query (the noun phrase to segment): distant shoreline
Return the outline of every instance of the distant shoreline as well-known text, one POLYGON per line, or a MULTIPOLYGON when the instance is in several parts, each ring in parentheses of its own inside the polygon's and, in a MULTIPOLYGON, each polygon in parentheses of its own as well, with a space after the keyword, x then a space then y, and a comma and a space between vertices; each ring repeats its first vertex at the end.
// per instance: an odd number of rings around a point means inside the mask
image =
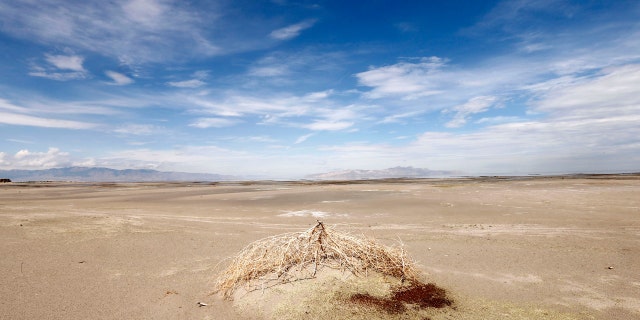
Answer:
POLYGON ((58 184, 71 185, 126 185, 131 184, 146 185, 220 185, 225 186, 244 185, 290 184, 295 185, 326 185, 349 184, 390 183, 392 184, 401 183, 424 183, 447 182, 486 182, 509 181, 566 179, 590 179, 613 180, 633 180, 640 179, 640 172, 632 173, 608 173, 604 174, 594 173, 567 174, 549 175, 536 174, 526 175, 491 175, 449 177, 425 177, 415 178, 411 177, 393 178, 351 179, 310 179, 288 180, 236 180, 214 181, 175 181, 171 180, 163 181, 84 181, 62 180, 20 181, 5 182, 0 185, 54 185, 58 184))

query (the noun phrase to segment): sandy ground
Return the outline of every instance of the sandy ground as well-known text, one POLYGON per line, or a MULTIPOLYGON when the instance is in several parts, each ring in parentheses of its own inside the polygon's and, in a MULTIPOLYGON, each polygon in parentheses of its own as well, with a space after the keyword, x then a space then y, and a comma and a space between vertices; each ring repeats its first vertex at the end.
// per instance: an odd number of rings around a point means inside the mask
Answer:
POLYGON ((307 229, 319 219, 337 228, 372 237, 391 245, 401 239, 410 255, 418 261, 428 280, 446 289, 456 298, 457 310, 449 310, 441 318, 503 318, 640 319, 640 176, 619 176, 562 178, 424 180, 394 180, 360 183, 303 183, 271 182, 249 183, 146 183, 130 184, 10 183, 0 185, 0 319, 233 319, 256 316, 241 311, 242 307, 212 295, 214 278, 227 259, 252 241, 280 233, 307 229))

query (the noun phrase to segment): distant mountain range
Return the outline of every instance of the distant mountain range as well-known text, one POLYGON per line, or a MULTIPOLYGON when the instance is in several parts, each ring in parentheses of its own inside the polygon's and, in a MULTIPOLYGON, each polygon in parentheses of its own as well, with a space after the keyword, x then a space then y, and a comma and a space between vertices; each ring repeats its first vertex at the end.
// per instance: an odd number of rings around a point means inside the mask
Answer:
POLYGON ((219 181, 238 180, 237 177, 226 175, 198 173, 171 172, 167 172, 145 169, 132 169, 120 170, 98 167, 66 167, 41 170, 0 170, 0 178, 6 178, 10 179, 14 182, 35 181, 65 181, 88 182, 144 182, 167 181, 219 181))
POLYGON ((315 180, 351 180, 374 179, 397 178, 416 178, 439 177, 449 177, 459 175, 462 173, 454 171, 431 170, 422 168, 406 167, 395 167, 391 168, 378 170, 344 170, 310 175, 305 178, 315 180))

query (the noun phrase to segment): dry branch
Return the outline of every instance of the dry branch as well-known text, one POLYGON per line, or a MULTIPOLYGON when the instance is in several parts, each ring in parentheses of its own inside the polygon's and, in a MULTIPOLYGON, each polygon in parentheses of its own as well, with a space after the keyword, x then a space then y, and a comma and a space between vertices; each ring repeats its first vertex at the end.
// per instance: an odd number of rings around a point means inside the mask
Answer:
POLYGON ((303 232, 281 234, 256 241, 246 247, 234 257, 230 265, 219 275, 216 285, 216 292, 221 292, 225 298, 230 298, 233 293, 239 286, 244 284, 247 290, 251 291, 279 284, 305 279, 314 278, 319 270, 324 267, 347 271, 357 276, 364 275, 371 271, 405 280, 418 280, 419 273, 412 260, 408 258, 405 251, 400 247, 387 247, 374 240, 339 232, 325 226, 322 222, 318 221, 315 226, 303 232))

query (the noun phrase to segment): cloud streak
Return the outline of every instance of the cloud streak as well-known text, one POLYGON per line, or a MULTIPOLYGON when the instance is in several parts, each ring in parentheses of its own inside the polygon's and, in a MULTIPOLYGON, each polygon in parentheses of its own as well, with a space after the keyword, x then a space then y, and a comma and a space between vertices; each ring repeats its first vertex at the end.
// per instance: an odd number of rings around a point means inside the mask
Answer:
POLYGON ((229 127, 234 125, 240 122, 240 121, 236 119, 222 118, 199 118, 194 122, 189 125, 197 128, 216 128, 229 127))
POLYGON ((65 55, 54 55, 46 54, 45 59, 48 65, 42 66, 34 63, 31 67, 31 70, 28 74, 32 76, 46 78, 59 81, 66 81, 86 78, 88 73, 83 66, 84 57, 76 55, 67 56, 65 55))
POLYGON ((490 96, 479 96, 471 99, 465 103, 461 105, 456 106, 450 109, 443 110, 443 112, 448 113, 455 113, 453 119, 445 124, 446 127, 453 128, 457 128, 463 126, 467 121, 469 116, 475 114, 481 113, 486 111, 497 101, 496 97, 490 96))
POLYGON ((219 53, 219 48, 206 39, 205 22, 195 11, 168 1, 142 0, 105 2, 93 1, 61 1, 47 0, 35 2, 24 0, 16 0, 11 3, 0 6, 0 16, 5 22, 2 27, 4 31, 20 38, 31 38, 41 43, 66 46, 98 53, 119 59, 123 63, 135 63, 154 62, 177 58, 178 55, 192 52, 205 55, 213 55, 219 53), (169 48, 177 48, 173 54, 169 48))
POLYGON ((38 127, 49 128, 74 129, 90 129, 98 127, 93 123, 81 122, 68 120, 54 119, 18 114, 3 112, 0 111, 0 123, 14 125, 38 127))
POLYGON ((190 79, 192 80, 177 81, 167 82, 168 85, 173 87, 182 88, 195 88, 200 87, 206 84, 204 81, 197 79, 190 79))
POLYGON ((271 38, 279 40, 289 40, 293 38, 298 37, 302 31, 311 27, 315 24, 316 20, 307 20, 283 28, 277 29, 271 32, 270 35, 271 38))
POLYGON ((134 80, 124 74, 113 71, 105 71, 105 73, 110 79, 111 77, 112 83, 110 84, 119 85, 126 85, 130 84, 134 82, 134 80))

